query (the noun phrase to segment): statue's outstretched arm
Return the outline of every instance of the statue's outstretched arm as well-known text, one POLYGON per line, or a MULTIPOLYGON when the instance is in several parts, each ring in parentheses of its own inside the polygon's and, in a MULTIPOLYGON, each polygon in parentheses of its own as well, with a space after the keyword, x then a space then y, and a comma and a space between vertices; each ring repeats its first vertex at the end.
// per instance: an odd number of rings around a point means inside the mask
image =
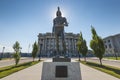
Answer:
POLYGON ((55 20, 53 20, 53 26, 52 31, 54 34, 55 31, 55 27, 54 29, 55 25, 55 20))
POLYGON ((68 23, 66 18, 64 18, 65 26, 68 26, 68 23))
POLYGON ((53 25, 52 31, 54 34, 55 30, 54 26, 53 25))

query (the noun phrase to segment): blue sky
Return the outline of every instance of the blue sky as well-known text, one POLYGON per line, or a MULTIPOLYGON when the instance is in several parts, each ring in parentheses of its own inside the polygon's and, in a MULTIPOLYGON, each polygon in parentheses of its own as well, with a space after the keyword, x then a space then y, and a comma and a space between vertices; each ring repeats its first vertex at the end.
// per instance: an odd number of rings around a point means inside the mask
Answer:
MULTIPOLYGON (((88 47, 89 47, 89 43, 91 39, 91 26, 92 24, 95 28, 99 36, 103 37, 102 38, 112 35, 120 33, 120 0, 0 0, 0 52, 2 51, 2 47, 5 46, 5 52, 13 52, 13 51, 12 47, 15 42, 15 41, 19 41, 22 48, 22 52, 28 52, 28 48, 29 44, 31 45, 38 39, 37 35, 40 33, 52 32, 50 31, 52 31, 53 19, 57 10, 57 8, 59 5, 63 14, 67 19, 69 23, 69 26, 65 28, 65 31, 68 32, 79 33, 81 30, 83 34, 83 37, 86 39, 88 47)), ((31 52, 32 46, 29 47, 31 47, 30 50, 31 52)))

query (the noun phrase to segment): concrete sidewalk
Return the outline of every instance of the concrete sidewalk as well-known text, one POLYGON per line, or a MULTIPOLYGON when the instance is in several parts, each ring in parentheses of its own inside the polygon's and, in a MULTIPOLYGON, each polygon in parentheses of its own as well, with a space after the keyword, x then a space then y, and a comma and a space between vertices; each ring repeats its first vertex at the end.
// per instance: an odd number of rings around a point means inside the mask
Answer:
MULTIPOLYGON (((0 79, 1 80, 41 80, 42 70, 42 66, 43 62, 41 62, 33 66, 20 71, 10 75, 4 78, 0 79)), ((82 64, 80 64, 81 72, 82 76, 82 80, 120 80, 120 79, 116 78, 112 76, 102 72, 94 69, 82 64)), ((51 62, 51 59, 47 60, 45 61, 47 62, 51 62)), ((73 59, 72 61, 74 62, 73 59)))
POLYGON ((41 76, 42 72, 41 74, 42 70, 42 66, 43 62, 41 62, 37 64, 25 69, 12 74, 8 76, 1 79, 0 80, 41 80, 41 76))
MULTIPOLYGON (((116 60, 104 58, 101 60, 105 61, 103 60, 111 61, 120 62, 120 60, 116 60)), ((97 57, 92 57, 89 59, 94 59, 97 60, 95 59, 99 60, 97 57)))
POLYGON ((82 80, 120 80, 120 79, 117 78, 102 72, 87 66, 82 64, 80 64, 81 70, 82 80))
MULTIPOLYGON (((103 57, 102 61, 103 65, 107 65, 120 68, 120 60, 114 60, 104 59, 103 57)), ((94 57, 90 58, 87 58, 87 61, 94 62, 99 64, 100 63, 98 58, 94 57)))

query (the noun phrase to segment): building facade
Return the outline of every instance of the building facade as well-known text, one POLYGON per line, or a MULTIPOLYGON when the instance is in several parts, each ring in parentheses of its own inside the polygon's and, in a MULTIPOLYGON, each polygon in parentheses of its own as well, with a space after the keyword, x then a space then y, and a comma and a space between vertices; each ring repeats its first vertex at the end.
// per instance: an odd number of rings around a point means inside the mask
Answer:
MULTIPOLYGON (((41 51, 40 48, 39 50, 39 54, 41 52, 41 56, 46 56, 51 57, 49 56, 54 56, 56 52, 56 42, 55 37, 53 33, 39 33, 38 38, 38 43, 40 47, 42 47, 41 51)), ((77 42, 78 40, 79 34, 67 33, 65 33, 65 38, 66 50, 66 54, 68 54, 70 56, 77 56, 78 54, 77 46, 77 42)), ((60 37, 59 38, 59 51, 60 53, 58 54, 62 55, 63 53, 62 41, 60 37)))
POLYGON ((105 49, 106 51, 105 50, 105 55, 110 56, 117 56, 115 55, 120 56, 120 34, 116 34, 118 35, 109 36, 103 39, 104 41, 105 49))

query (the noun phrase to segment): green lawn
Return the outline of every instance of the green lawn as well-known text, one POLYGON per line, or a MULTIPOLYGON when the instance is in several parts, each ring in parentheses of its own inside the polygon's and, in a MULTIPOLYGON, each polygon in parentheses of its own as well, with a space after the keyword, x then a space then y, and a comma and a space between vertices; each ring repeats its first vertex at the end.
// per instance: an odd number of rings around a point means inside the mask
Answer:
MULTIPOLYGON (((109 59, 116 60, 116 57, 105 57, 103 58, 109 59)), ((120 57, 117 57, 118 60, 120 60, 120 57)))
POLYGON ((2 78, 16 72, 31 66, 36 64, 40 62, 39 61, 36 61, 32 62, 28 62, 17 65, 18 66, 13 65, 5 67, 0 68, 0 78, 2 78))
POLYGON ((102 66, 97 63, 91 62, 87 62, 81 61, 81 63, 96 69, 111 75, 120 79, 120 68, 110 66, 106 65, 104 65, 102 66))

